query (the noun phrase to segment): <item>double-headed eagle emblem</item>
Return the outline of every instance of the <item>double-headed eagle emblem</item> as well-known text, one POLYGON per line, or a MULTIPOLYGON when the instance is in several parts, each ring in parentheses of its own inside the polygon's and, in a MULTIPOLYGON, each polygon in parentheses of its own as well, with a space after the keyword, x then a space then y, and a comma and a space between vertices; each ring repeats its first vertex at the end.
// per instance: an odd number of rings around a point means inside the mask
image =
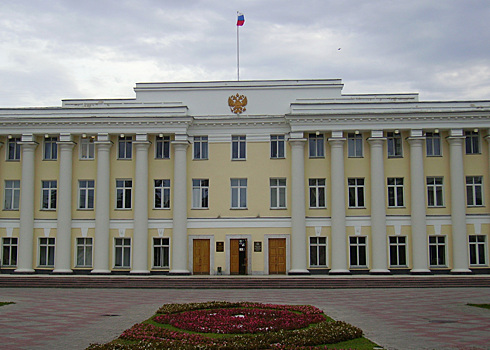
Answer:
POLYGON ((247 97, 243 95, 239 95, 238 93, 235 95, 233 95, 228 98, 228 104, 230 108, 233 113, 238 114, 245 112, 246 110, 245 106, 247 105, 247 97))

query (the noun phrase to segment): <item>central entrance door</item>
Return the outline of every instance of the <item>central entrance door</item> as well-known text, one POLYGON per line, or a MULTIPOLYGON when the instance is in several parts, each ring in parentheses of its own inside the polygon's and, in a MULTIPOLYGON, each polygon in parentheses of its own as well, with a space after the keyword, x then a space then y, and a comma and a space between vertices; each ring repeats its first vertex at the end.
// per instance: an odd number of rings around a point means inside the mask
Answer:
POLYGON ((247 239, 230 239, 230 274, 235 275, 246 275, 248 270, 247 255, 247 239))
POLYGON ((210 239, 193 239, 193 274, 204 275, 210 275, 210 239))
POLYGON ((269 238, 269 274, 286 274, 286 238, 269 238))

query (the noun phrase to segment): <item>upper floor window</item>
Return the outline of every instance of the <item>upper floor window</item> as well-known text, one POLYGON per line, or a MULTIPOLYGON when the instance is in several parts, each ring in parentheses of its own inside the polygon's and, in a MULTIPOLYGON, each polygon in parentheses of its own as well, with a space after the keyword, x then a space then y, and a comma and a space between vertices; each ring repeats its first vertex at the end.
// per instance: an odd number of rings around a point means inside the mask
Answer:
POLYGON ((388 178, 387 180, 388 192, 388 206, 391 207, 403 207, 404 205, 404 198, 403 193, 404 195, 403 182, 403 178, 388 178))
POLYGON ((116 209, 131 209, 132 199, 132 180, 122 179, 118 179, 116 182, 116 209))
POLYGON ((391 158, 401 157, 403 156, 402 151, 402 141, 401 134, 399 133, 393 132, 389 132, 387 133, 387 137, 388 157, 391 158))
POLYGON ((44 142, 44 160, 56 160, 57 158, 57 141, 58 141, 57 137, 45 137, 44 142))
POLYGON ((94 209, 94 195, 95 191, 94 184, 94 180, 79 180, 79 209, 94 209))
POLYGON ((270 198, 271 202, 270 205, 272 209, 282 209, 286 208, 286 178, 270 178, 270 198))
POLYGON ((443 185, 443 177, 427 177, 427 195, 428 207, 440 207, 444 206, 443 185))
POLYGON ((467 204, 467 206, 483 206, 483 181, 482 176, 467 176, 466 179, 467 204))
POLYGON ((441 141, 440 134, 435 132, 427 132, 426 135, 426 155, 429 156, 440 156, 442 155, 441 150, 441 141))
POLYGON ((154 209, 166 209, 170 208, 170 179, 154 179, 154 209))
POLYGON ((326 208, 326 179, 309 179, 309 208, 326 208))
POLYGON ((312 158, 321 158, 325 156, 324 147, 324 138, 323 134, 319 134, 311 133, 309 135, 309 157, 312 158))
POLYGON ((350 208, 363 208, 365 204, 364 203, 364 178, 348 178, 348 204, 350 208))
POLYGON ((465 135, 466 137, 465 142, 465 146, 466 154, 478 154, 480 153, 480 149, 479 132, 477 131, 465 131, 465 135))
POLYGON ((363 157, 363 143, 362 134, 350 133, 348 133, 348 157, 363 157))
POLYGON ((285 156, 285 136, 283 135, 271 135, 270 138, 271 154, 270 158, 284 158, 285 156))
POLYGON ((118 139, 118 159, 132 159, 132 136, 126 136, 120 135, 118 139))
POLYGON ((18 210, 19 208, 20 194, 20 180, 5 180, 4 201, 4 209, 7 210, 18 210))
POLYGON ((231 179, 231 208, 236 209, 243 209, 247 208, 247 179, 231 179))
POLYGON ((192 190, 192 208, 197 209, 205 209, 209 208, 209 179, 193 179, 192 182, 193 187, 192 190))
POLYGON ((22 140, 19 138, 9 138, 7 144, 7 160, 20 160, 21 152, 21 147, 19 142, 22 140))
POLYGON ((165 136, 161 135, 163 136, 156 136, 155 154, 155 158, 158 159, 169 159, 170 157, 170 136, 165 136))
POLYGON ((80 140, 80 159, 90 160, 95 158, 95 147, 94 140, 96 140, 92 137, 84 137, 82 136, 80 140))
POLYGON ((241 160, 246 159, 246 136, 232 136, 232 159, 235 160, 241 160))
POLYGON ((194 136, 194 159, 208 159, 208 137, 206 136, 194 136))
POLYGON ((57 181, 55 180, 49 180, 47 181, 42 181, 42 209, 45 210, 51 210, 56 209, 57 195, 57 181))

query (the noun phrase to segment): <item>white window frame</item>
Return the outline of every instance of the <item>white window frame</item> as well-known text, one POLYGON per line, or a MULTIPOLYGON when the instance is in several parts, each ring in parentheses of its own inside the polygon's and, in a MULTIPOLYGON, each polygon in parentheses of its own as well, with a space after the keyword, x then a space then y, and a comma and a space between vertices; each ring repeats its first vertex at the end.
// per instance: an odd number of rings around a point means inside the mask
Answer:
POLYGON ((357 208, 365 208, 365 178, 348 178, 348 207, 356 209, 357 208), (351 202, 351 196, 353 193, 354 203, 351 202), (350 184, 351 180, 355 181, 354 183, 350 184), (361 193, 362 195, 362 204, 361 201, 361 193), (362 184, 360 183, 362 180, 362 184))
POLYGON ((440 133, 432 132, 426 132, 425 138, 426 148, 426 156, 429 157, 437 157, 442 156, 442 147, 440 133))
POLYGON ((348 157, 351 158, 363 158, 363 137, 361 133, 348 133, 347 141, 348 147, 348 157))
POLYGON ((39 260, 38 267, 54 267, 55 257, 55 242, 56 244, 55 238, 51 237, 39 237, 39 260))
POLYGON ((168 269, 170 262, 170 238, 166 237, 153 237, 152 243, 153 245, 153 268, 160 269, 168 269), (158 264, 155 263, 159 260, 158 264))
POLYGON ((308 178, 309 190, 309 208, 316 209, 322 209, 326 208, 326 178, 308 178))
POLYGON ((57 180, 42 180, 42 185, 41 206, 41 210, 56 210, 57 206, 57 180))
POLYGON ((78 203, 78 209, 83 210, 93 210, 95 202, 95 180, 79 180, 78 203))
POLYGON ((171 141, 170 136, 161 136, 157 135, 155 139, 155 159, 170 159, 170 145, 171 141))
POLYGON ((132 179, 116 179, 116 188, 115 209, 120 210, 127 210, 132 209, 132 187, 133 183, 132 179), (121 205, 119 205, 119 198, 121 195, 121 205), (129 196, 129 205, 128 207, 127 199, 129 196))
POLYGON ((349 236, 349 260, 350 268, 359 269, 367 268, 369 260, 368 255, 368 243, 367 236, 349 236), (364 264, 361 263, 361 253, 360 255, 361 250, 364 250, 364 264), (353 250, 355 251, 355 255, 353 255, 353 250), (355 261, 353 260, 355 257, 355 261), (355 242, 352 241, 355 240, 355 242))
POLYGON ((118 136, 118 160, 131 160, 132 158, 132 148, 133 136, 126 136, 128 135, 123 136, 119 135, 121 136, 118 136))
POLYGON ((192 179, 192 209, 209 209, 209 179, 192 179))
POLYGON ((20 141, 21 143, 21 138, 16 137, 12 137, 7 140, 6 155, 6 160, 9 161, 19 161, 21 157, 21 148, 20 141))
POLYGON ((444 178, 441 176, 429 176, 426 178, 427 192, 427 206, 430 208, 444 207, 445 198, 444 197, 444 178), (438 194, 440 194, 440 201, 439 198, 438 194))
POLYGON ((231 194, 231 209, 247 209, 247 192, 248 180, 245 178, 230 178, 231 194))
POLYGON ((286 135, 270 135, 270 158, 273 159, 283 159, 286 157, 285 136, 286 135))
POLYGON ((95 158, 95 137, 80 136, 79 156, 79 160, 94 160, 95 158))
POLYGON ((209 156, 209 151, 208 136, 194 136, 193 141, 193 159, 198 160, 207 160, 209 156))
POLYGON ((387 152, 388 158, 402 158, 403 156, 403 145, 402 138, 400 133, 392 132, 387 132, 387 152))
POLYGON ((246 140, 246 136, 242 135, 232 135, 231 150, 231 159, 234 160, 246 160, 246 151, 247 147, 246 140))
POLYGON ((326 268, 328 265, 328 242, 327 237, 323 237, 309 237, 309 266, 314 268, 321 267, 326 268), (323 249, 324 257, 324 263, 320 258, 323 249), (315 254, 312 253, 315 252, 315 254))
POLYGON ((43 160, 57 160, 57 146, 58 138, 56 137, 49 137, 49 136, 44 138, 43 153, 43 160))
POLYGON ((467 207, 480 207, 484 206, 483 176, 466 176, 466 187, 467 207), (478 193, 481 199, 480 202, 477 201, 478 193), (479 183, 476 182, 479 180, 479 183), (471 192, 471 197, 470 195, 471 192))
POLYGON ((399 208, 404 207, 404 178, 400 177, 388 177, 387 180, 387 203, 389 208, 399 208))
POLYGON ((270 209, 287 209, 287 178, 270 178, 270 209))
POLYGON ((114 239, 114 269, 126 269, 131 268, 131 248, 132 250, 131 242, 131 238, 119 237, 114 239), (118 251, 120 252, 118 255, 118 251))
POLYGON ((154 209, 170 209, 171 189, 171 184, 169 179, 154 179, 154 209))
POLYGON ((439 268, 443 268, 447 267, 448 260, 447 247, 447 239, 445 235, 429 235, 429 263, 430 267, 439 268), (431 263, 433 263, 431 253, 435 251, 437 263, 435 264, 431 263), (443 263, 441 258, 443 258, 443 263), (441 257, 440 255, 444 255, 441 257))
POLYGON ((389 244, 389 257, 390 267, 398 268, 403 267, 408 267, 407 242, 407 236, 388 236, 389 244), (399 260, 402 260, 401 253, 403 254, 404 262, 399 260), (393 263, 393 260, 396 260, 396 263, 393 263))
POLYGON ((20 180, 5 180, 4 197, 4 210, 19 210, 20 204, 20 180))
POLYGON ((478 131, 465 131, 465 152, 467 155, 476 154, 481 154, 480 135, 478 131))
POLYGON ((487 235, 478 234, 480 235, 469 235, 468 239, 469 241, 469 252, 470 266, 488 266, 487 245, 487 235), (476 260, 473 263, 472 260, 476 260))
POLYGON ((1 265, 4 267, 13 267, 17 266, 18 252, 18 237, 2 237, 2 256, 1 265))
POLYGON ((308 150, 309 158, 325 158, 325 141, 324 136, 325 135, 321 134, 310 133, 308 136, 308 150))
POLYGON ((93 238, 89 237, 76 237, 76 263, 75 267, 82 268, 92 267, 93 263, 93 238))

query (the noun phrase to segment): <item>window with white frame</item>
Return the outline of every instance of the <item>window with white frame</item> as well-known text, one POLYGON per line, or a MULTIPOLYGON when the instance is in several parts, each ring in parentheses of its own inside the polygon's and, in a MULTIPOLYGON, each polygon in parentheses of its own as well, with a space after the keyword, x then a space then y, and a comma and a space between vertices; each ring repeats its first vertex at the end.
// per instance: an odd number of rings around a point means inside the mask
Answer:
POLYGON ((131 238, 115 238, 115 243, 114 247, 115 249, 115 253, 114 258, 115 256, 114 264, 115 268, 130 268, 131 264, 131 238))
POLYGON ((209 179, 193 179, 192 182, 193 187, 192 190, 192 209, 205 209, 209 208, 209 179))
POLYGON ((116 179, 116 209, 132 209, 132 180, 126 179, 116 179))
POLYGON ((286 178, 270 178, 270 193, 271 209, 282 209, 286 208, 286 178))
POLYGON ((132 143, 133 137, 131 136, 120 135, 118 139, 118 159, 124 160, 125 159, 132 159, 132 143))
POLYGON ((326 179, 309 179, 309 208, 326 208, 326 179))
POLYGON ((94 202, 95 184, 94 180, 79 180, 79 209, 94 209, 94 202))
POLYGON ((477 131, 465 131, 465 148, 466 154, 478 154, 481 152, 480 149, 480 141, 479 132, 477 131))
POLYGON ((247 179, 231 179, 231 209, 243 209, 247 208, 247 179))
POLYGON ((348 157, 355 158, 363 157, 363 141, 362 134, 358 133, 348 133, 347 144, 348 142, 348 157))
POLYGON ((482 176, 466 176, 466 186, 467 202, 467 206, 483 206, 483 181, 482 176))
POLYGON ((389 251, 390 267, 407 267, 407 242, 405 236, 389 236, 389 251))
POLYGON ((77 257, 77 261, 76 266, 79 267, 92 267, 92 257, 93 239, 91 238, 77 238, 76 241, 77 257))
POLYGON ((232 159, 235 160, 242 160, 246 159, 246 136, 232 136, 232 159))
POLYGON ((154 209, 170 209, 170 179, 154 179, 154 209))
POLYGON ((401 157, 403 156, 402 149, 402 140, 401 135, 400 133, 392 132, 388 132, 387 135, 387 146, 388 158, 394 158, 401 157))
POLYGON ((9 161, 16 160, 20 160, 21 154, 21 147, 20 143, 19 143, 22 139, 13 137, 8 139, 7 144, 7 160, 11 160, 9 161))
POLYGON ((322 158, 325 156, 324 147, 324 135, 322 134, 310 133, 308 138, 309 150, 309 157, 312 158, 322 158))
POLYGON ((43 238, 39 238, 39 266, 44 267, 53 267, 54 265, 55 253, 55 238, 41 237, 43 238))
POLYGON ((367 267, 367 242, 365 236, 350 236, 349 239, 350 261, 350 268, 362 268, 367 267))
POLYGON ((437 156, 441 156, 442 155, 441 150, 441 138, 439 133, 433 132, 428 132, 427 131, 425 141, 426 139, 426 155, 429 157, 437 156))
POLYGON ((487 252, 487 241, 486 243, 487 235, 469 235, 469 245, 470 261, 470 265, 475 266, 485 266, 487 263, 486 250, 487 252))
POLYGON ((447 264, 446 259, 446 236, 429 236, 429 261, 431 267, 446 267, 447 264))
POLYGON ((444 198, 443 177, 427 177, 426 182, 427 180, 427 195, 428 207, 444 207, 444 198))
POLYGON ((326 237, 310 237, 309 241, 310 245, 310 267, 327 267, 327 241, 326 237))
POLYGON ((404 178, 387 178, 388 205, 390 207, 404 207, 404 184, 403 186, 404 178))
POLYGON ((270 158, 276 159, 281 158, 285 158, 285 136, 283 135, 271 135, 270 137, 270 141, 271 153, 270 158))
POLYGON ((4 199, 4 210, 19 210, 20 192, 20 180, 5 180, 4 199))
POLYGON ((165 136, 161 135, 163 136, 156 136, 155 154, 155 158, 158 159, 169 159, 170 157, 170 136, 165 136))
POLYGON ((57 160, 57 144, 58 138, 56 137, 45 137, 44 140, 44 151, 43 156, 44 154, 44 160, 57 160))
POLYGON ((80 149, 79 151, 80 159, 85 160, 91 160, 95 159, 95 145, 94 141, 96 139, 93 137, 87 137, 82 136, 80 139, 80 149))
POLYGON ((169 238, 153 238, 153 267, 158 268, 169 268, 169 253, 170 249, 169 238))
POLYGON ((45 180, 47 181, 42 181, 42 209, 45 210, 52 210, 56 209, 57 203, 57 181, 55 180, 45 180))
POLYGON ((194 140, 193 144, 194 150, 194 159, 208 159, 208 137, 206 136, 194 136, 194 140))
POLYGON ((348 178, 348 202, 350 208, 364 208, 365 205, 364 200, 364 178, 348 178))
POLYGON ((19 238, 13 237, 4 237, 6 238, 2 238, 2 266, 7 267, 13 266, 11 267, 17 266, 18 239, 19 238))

